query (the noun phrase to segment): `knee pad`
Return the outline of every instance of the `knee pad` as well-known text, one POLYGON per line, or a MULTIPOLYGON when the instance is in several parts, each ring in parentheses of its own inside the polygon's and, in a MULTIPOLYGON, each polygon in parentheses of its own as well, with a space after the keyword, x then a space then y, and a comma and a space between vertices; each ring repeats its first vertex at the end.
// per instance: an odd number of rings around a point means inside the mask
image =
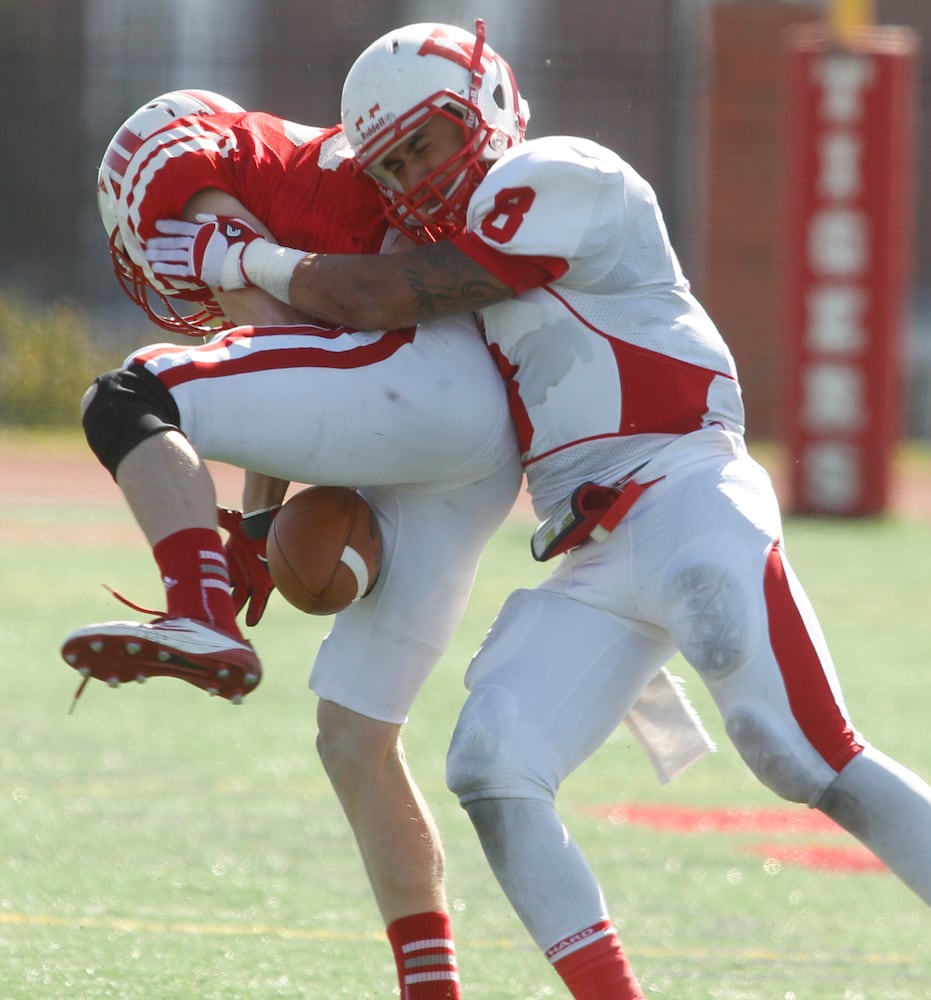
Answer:
POLYGON ((87 442, 101 463, 115 479, 118 466, 124 457, 140 443, 150 436, 179 428, 180 416, 175 402, 167 388, 153 375, 140 365, 134 364, 126 368, 114 370, 101 375, 95 383, 84 410, 82 421, 87 442))
POLYGON ((819 797, 835 775, 801 734, 794 735, 772 714, 762 705, 754 704, 729 712, 725 720, 727 734, 741 757, 760 781, 773 792, 787 801, 812 805, 819 797))
POLYGON ((512 706, 513 696, 502 688, 486 684, 473 692, 467 700, 454 732, 446 761, 447 787, 456 795, 463 806, 480 799, 511 798, 554 800, 556 777, 548 778, 541 772, 536 760, 531 760, 533 742, 524 738, 515 720, 517 715, 512 706))

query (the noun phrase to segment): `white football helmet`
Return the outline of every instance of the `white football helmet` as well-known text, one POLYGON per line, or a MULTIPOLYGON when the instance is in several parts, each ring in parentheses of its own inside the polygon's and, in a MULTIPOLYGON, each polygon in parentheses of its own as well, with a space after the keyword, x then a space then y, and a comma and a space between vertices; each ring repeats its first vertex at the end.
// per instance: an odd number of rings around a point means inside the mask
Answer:
POLYGON ((346 78, 342 91, 341 120, 358 162, 379 184, 388 204, 387 216, 394 225, 425 242, 454 234, 464 227, 469 199, 492 163, 524 137, 530 109, 519 93, 511 67, 485 43, 484 21, 476 20, 476 34, 454 26, 435 23, 414 24, 391 31, 374 42, 357 58, 346 78), (386 154, 435 115, 446 116, 464 128, 465 138, 463 148, 411 191, 400 191, 396 177, 379 167, 386 154))
POLYGON ((134 185, 141 183, 134 154, 154 135, 177 119, 196 114, 201 115, 244 111, 238 104, 218 94, 201 90, 183 90, 160 95, 133 113, 120 128, 107 147, 98 171, 97 190, 98 209, 108 236, 111 257, 118 282, 130 298, 139 305, 156 324, 169 331, 200 336, 213 333, 231 324, 223 319, 223 312, 207 286, 193 282, 172 282, 154 275, 146 262, 130 207, 137 213, 143 190, 134 190, 134 185))

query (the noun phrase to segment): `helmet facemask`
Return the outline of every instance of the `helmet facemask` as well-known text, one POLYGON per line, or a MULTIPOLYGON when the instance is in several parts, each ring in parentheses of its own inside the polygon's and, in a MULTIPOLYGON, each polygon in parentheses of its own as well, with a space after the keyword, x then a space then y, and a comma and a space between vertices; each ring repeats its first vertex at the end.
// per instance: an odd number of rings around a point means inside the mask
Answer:
POLYGON ((113 230, 108 243, 115 276, 120 286, 130 299, 142 309, 152 322, 171 333, 202 337, 209 336, 234 326, 226 317, 222 309, 208 287, 183 293, 174 291, 170 296, 158 289, 146 275, 142 268, 132 260, 126 251, 118 228, 113 230))
POLYGON ((381 135, 376 147, 359 156, 360 167, 371 175, 378 183, 386 202, 385 214, 389 222, 407 235, 422 242, 431 242, 453 235, 464 228, 469 200, 491 164, 483 157, 492 136, 492 130, 481 123, 469 128, 467 110, 454 95, 443 95, 447 103, 415 108, 396 122, 392 128, 381 135), (393 150, 408 141, 412 135, 428 121, 436 118, 443 118, 453 123, 462 133, 462 142, 458 149, 409 191, 402 191, 390 171, 381 166, 393 150))

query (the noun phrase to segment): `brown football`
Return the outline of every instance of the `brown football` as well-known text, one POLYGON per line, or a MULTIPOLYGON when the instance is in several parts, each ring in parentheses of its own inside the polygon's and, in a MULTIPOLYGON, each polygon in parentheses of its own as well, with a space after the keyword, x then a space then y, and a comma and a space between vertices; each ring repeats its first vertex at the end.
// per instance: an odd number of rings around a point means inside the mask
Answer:
POLYGON ((345 487, 313 486, 304 489, 288 499, 273 521, 267 544, 269 570, 277 588, 289 603, 305 613, 317 615, 333 615, 367 594, 375 584, 381 567, 382 539, 376 516, 364 498, 354 490, 345 487))

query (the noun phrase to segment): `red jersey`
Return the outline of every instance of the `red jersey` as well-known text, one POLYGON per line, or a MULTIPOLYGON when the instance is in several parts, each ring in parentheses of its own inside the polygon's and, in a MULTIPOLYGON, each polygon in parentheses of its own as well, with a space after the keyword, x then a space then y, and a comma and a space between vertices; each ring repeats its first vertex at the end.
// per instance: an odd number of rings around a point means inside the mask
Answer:
POLYGON ((375 183, 356 169, 340 125, 325 129, 292 123, 262 112, 242 112, 231 114, 194 115, 176 121, 142 141, 124 128, 108 150, 104 163, 122 178, 120 197, 121 232, 131 257, 136 258, 132 244, 155 235, 154 222, 161 218, 180 218, 189 199, 200 190, 213 187, 232 195, 266 224, 280 243, 311 251, 342 253, 377 252, 388 228, 375 183))

